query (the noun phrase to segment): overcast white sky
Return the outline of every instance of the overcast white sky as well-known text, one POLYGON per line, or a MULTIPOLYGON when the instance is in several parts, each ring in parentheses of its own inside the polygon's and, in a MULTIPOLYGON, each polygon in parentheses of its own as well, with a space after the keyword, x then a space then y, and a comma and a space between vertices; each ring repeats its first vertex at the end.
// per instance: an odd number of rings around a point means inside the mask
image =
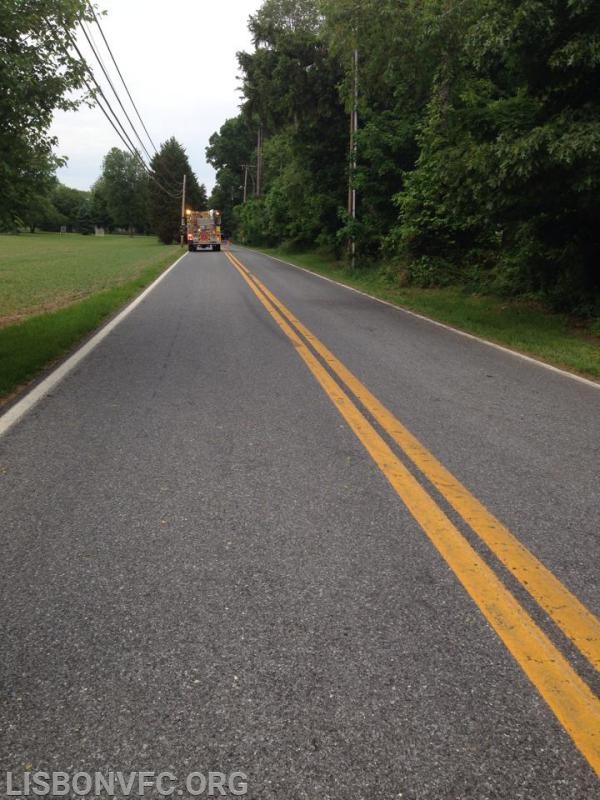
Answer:
MULTIPOLYGON (((262 0, 171 0, 165 3, 154 0, 98 0, 99 7, 109 12, 99 20, 120 69, 149 132, 157 147, 173 135, 186 149, 192 168, 209 193, 214 183, 214 172, 205 160, 205 148, 212 133, 218 130, 226 119, 237 114, 240 100, 236 51, 252 49, 247 20, 262 4, 262 0)), ((57 154, 69 157, 68 167, 57 171, 60 181, 73 188, 88 189, 100 174, 103 156, 114 146, 125 148, 99 109, 82 107, 77 112, 56 113, 52 131, 59 139, 57 154)), ((101 36, 94 25, 92 29, 96 43, 101 43, 101 36)), ((94 72, 101 78, 101 69, 94 64, 94 72)), ((126 94, 122 87, 120 93, 125 104, 126 94)), ((113 66, 107 56, 106 66, 113 66)), ((115 109, 121 110, 112 98, 115 109)), ((138 119, 130 112, 132 120, 138 119)))

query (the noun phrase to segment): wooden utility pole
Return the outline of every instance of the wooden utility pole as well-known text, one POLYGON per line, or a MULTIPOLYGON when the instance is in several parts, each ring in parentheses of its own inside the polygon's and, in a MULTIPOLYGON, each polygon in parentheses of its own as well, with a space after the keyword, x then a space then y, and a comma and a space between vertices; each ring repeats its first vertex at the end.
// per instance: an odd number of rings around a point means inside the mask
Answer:
POLYGON ((186 175, 184 172, 183 179, 182 195, 181 216, 181 225, 180 244, 183 248, 184 244, 184 234, 186 226, 185 202, 186 198, 186 175))
MULTIPOLYGON (((353 100, 350 118, 350 167, 348 197, 348 214, 354 222, 356 218, 356 189, 354 183, 355 175, 357 164, 357 142, 358 120, 358 48, 355 47, 353 57, 353 100)), ((355 267, 356 242, 353 235, 350 240, 351 266, 355 267)))
POLYGON ((261 192, 262 162, 262 125, 259 124, 258 130, 257 147, 257 156, 256 179, 256 183, 255 192, 256 196, 260 196, 261 192))
POLYGON ((245 204, 247 200, 247 193, 248 171, 248 164, 243 164, 244 174, 243 197, 243 203, 245 204))

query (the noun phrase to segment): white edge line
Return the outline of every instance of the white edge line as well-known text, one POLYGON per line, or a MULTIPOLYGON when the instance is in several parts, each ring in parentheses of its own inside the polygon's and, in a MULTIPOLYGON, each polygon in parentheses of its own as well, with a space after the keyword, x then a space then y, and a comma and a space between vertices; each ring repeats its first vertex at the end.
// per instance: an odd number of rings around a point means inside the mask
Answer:
POLYGON ((113 329, 135 309, 177 265, 187 254, 183 254, 151 284, 116 316, 101 328, 96 334, 55 369, 47 377, 34 387, 21 399, 0 416, 0 437, 4 434, 70 373, 97 345, 111 333, 113 329))
POLYGON ((385 305, 397 311, 411 316, 464 337, 470 339, 558 374, 600 390, 600 383, 552 365, 507 347, 479 337, 445 323, 436 320, 372 295, 319 273, 257 250, 236 245, 238 247, 282 263, 358 294, 385 305))

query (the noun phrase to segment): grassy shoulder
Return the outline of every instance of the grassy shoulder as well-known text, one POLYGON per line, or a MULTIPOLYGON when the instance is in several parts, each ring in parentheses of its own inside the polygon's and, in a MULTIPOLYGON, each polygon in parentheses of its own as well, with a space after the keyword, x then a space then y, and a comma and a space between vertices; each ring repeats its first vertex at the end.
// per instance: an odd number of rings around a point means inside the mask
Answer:
POLYGON ((382 270, 350 270, 342 264, 330 262, 315 253, 291 253, 284 249, 261 249, 260 251, 297 265, 405 308, 562 368, 596 380, 600 379, 600 337, 591 325, 580 325, 566 316, 546 312, 534 304, 523 301, 507 301, 496 297, 470 294, 458 288, 424 289, 397 286, 382 270))
POLYGON ((150 283, 180 255, 180 247, 158 245, 155 240, 143 238, 106 237, 110 242, 98 245, 101 237, 79 237, 80 241, 53 243, 51 235, 35 235, 23 244, 24 275, 15 275, 19 270, 13 241, 6 248, 4 240, 10 238, 19 241, 21 237, 0 237, 0 281, 4 284, 6 275, 12 275, 12 288, 20 284, 22 290, 12 295, 12 302, 2 293, 2 307, 5 323, 0 329, 0 399, 9 397, 46 367, 70 351, 74 346, 150 283), (45 292, 34 285, 43 263, 45 243, 49 248, 45 292), (65 275, 61 275, 61 255, 66 247, 72 254, 66 255, 65 275), (16 319, 21 321, 6 324, 6 320, 16 319), (44 307, 57 309, 43 312, 44 307), (31 254, 32 245, 37 251, 31 254))

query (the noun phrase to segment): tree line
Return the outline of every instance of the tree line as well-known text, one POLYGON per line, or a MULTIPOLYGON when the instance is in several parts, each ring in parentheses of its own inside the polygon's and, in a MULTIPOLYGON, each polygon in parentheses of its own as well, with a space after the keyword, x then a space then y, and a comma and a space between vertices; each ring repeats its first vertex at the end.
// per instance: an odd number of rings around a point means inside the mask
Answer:
POLYGON ((388 263, 392 280, 423 286, 465 285, 474 290, 542 298, 554 308, 588 314, 600 314, 600 4, 591 0, 267 0, 249 22, 254 50, 238 54, 243 99, 239 116, 229 120, 211 137, 206 157, 218 174, 211 202, 222 208, 243 241, 260 246, 290 242, 295 247, 321 247, 343 254, 349 240, 354 239, 361 264, 388 263), (354 159, 349 146, 349 116, 356 101, 359 121, 354 159), (356 219, 347 210, 349 184, 357 191, 356 219))
POLYGON ((32 232, 36 229, 47 231, 56 231, 64 226, 70 232, 93 233, 97 227, 105 230, 141 234, 155 233, 166 245, 177 240, 180 234, 182 181, 185 173, 187 204, 199 210, 207 209, 206 187, 199 183, 190 166, 185 150, 174 137, 163 144, 151 162, 151 175, 146 171, 138 159, 127 151, 114 147, 104 157, 100 176, 88 192, 66 187, 55 178, 48 181, 20 207, 18 216, 12 217, 10 226, 24 225, 32 232))
POLYGON ((56 155, 57 140, 48 133, 55 109, 74 110, 83 102, 93 103, 95 99, 85 64, 72 51, 73 38, 80 20, 92 21, 94 12, 87 0, 38 0, 34 3, 20 0, 0 0, 0 231, 14 231, 24 227, 56 230, 62 226, 85 233, 93 232, 95 226, 141 233, 154 232, 166 243, 176 240, 180 233, 182 179, 185 173, 187 181, 186 199, 196 208, 206 208, 206 191, 192 171, 184 147, 173 138, 163 143, 147 168, 140 157, 131 151, 114 148, 104 158, 101 175, 89 192, 82 192, 59 184, 55 171, 67 161, 56 155))

